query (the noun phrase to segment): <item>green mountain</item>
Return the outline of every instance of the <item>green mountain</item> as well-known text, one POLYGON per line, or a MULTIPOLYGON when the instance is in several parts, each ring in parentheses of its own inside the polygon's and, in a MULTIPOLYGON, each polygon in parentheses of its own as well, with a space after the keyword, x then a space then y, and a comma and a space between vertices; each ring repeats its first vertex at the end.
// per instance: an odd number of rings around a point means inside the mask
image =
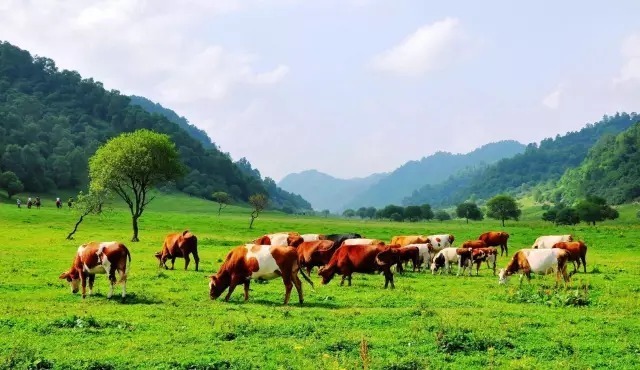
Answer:
POLYGON ((609 134, 616 135, 628 128, 640 118, 635 114, 619 113, 613 116, 606 116, 599 122, 592 124, 587 124, 581 131, 570 132, 563 136, 557 135, 555 139, 548 138, 543 140, 540 144, 529 144, 524 152, 513 157, 503 159, 494 164, 460 175, 452 176, 443 183, 422 187, 404 200, 403 204, 415 204, 428 203, 434 206, 453 205, 469 199, 487 199, 499 193, 508 193, 517 194, 518 192, 529 191, 531 187, 551 181, 557 181, 568 169, 579 166, 586 157, 589 150, 602 136, 609 134))
POLYGON ((298 173, 290 174, 284 177, 278 184, 282 188, 301 195, 310 202, 315 210, 321 210, 328 209, 333 212, 337 212, 344 209, 345 204, 364 191, 388 175, 386 174, 374 174, 364 178, 340 179, 315 170, 308 170, 298 173))
POLYGON ((616 136, 609 134, 602 137, 589 151, 586 158, 580 166, 568 170, 558 182, 557 187, 561 194, 563 199, 567 201, 574 201, 592 194, 605 198, 610 204, 619 204, 636 201, 640 198, 640 123, 635 123, 629 128, 616 136))
MULTIPOLYGON (((178 124, 161 114, 151 114, 140 106, 131 104, 131 99, 115 90, 107 91, 102 84, 91 79, 84 79, 75 71, 59 70, 52 59, 31 56, 29 52, 20 49, 4 41, 0 45, 0 171, 13 171, 23 183, 26 191, 34 193, 64 189, 77 190, 87 185, 88 159, 102 143, 118 134, 144 128, 168 134, 176 145, 182 160, 189 170, 187 175, 175 184, 176 189, 192 195, 209 198, 214 191, 226 191, 239 201, 246 201, 251 193, 268 193, 267 188, 262 180, 244 174, 228 155, 221 152, 213 145, 206 147, 178 124)), ((307 209, 311 206, 300 198, 293 197, 290 202, 297 209, 307 209)))
POLYGON ((382 207, 391 204, 400 204, 404 198, 412 194, 412 192, 427 184, 438 184, 450 176, 466 168, 480 166, 494 162, 523 152, 526 146, 516 141, 509 140, 487 144, 466 154, 453 154, 446 152, 439 152, 418 161, 412 161, 408 162, 391 173, 345 204, 346 208, 358 208, 364 206, 382 207))

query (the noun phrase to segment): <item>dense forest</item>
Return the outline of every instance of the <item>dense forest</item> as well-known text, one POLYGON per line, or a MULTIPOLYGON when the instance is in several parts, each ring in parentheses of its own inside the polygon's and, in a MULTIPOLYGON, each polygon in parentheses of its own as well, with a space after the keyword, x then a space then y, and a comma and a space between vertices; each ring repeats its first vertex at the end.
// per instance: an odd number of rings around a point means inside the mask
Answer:
POLYGON ((569 169, 579 166, 586 157, 589 150, 602 137, 606 135, 616 135, 628 128, 639 119, 637 114, 618 113, 613 116, 606 116, 599 122, 587 125, 582 130, 543 140, 540 144, 529 144, 523 153, 510 158, 503 159, 492 165, 459 175, 454 175, 442 184, 426 186, 416 191, 402 202, 406 204, 418 204, 429 203, 436 206, 457 204, 468 199, 487 199, 494 195, 501 193, 516 193, 529 190, 536 185, 551 181, 556 181, 569 169))
MULTIPOLYGON (((87 160, 103 142, 121 133, 144 128, 168 134, 176 145, 182 160, 188 169, 187 175, 173 186, 179 190, 197 196, 209 198, 214 191, 225 191, 238 201, 246 201, 252 193, 270 193, 267 183, 258 178, 246 175, 231 159, 228 155, 219 151, 214 144, 203 146, 202 138, 195 138, 176 123, 161 114, 153 114, 139 106, 131 104, 131 99, 115 90, 107 91, 100 82, 83 78, 75 71, 59 70, 51 59, 40 57, 32 57, 30 53, 3 41, 0 45, 0 171, 10 171, 15 173, 24 185, 24 190, 34 193, 50 192, 56 189, 79 189, 87 185, 87 160)), ((311 208, 302 198, 285 193, 273 205, 286 205, 296 210, 311 208)))
POLYGON ((569 202, 591 195, 598 195, 611 204, 619 204, 640 199, 640 123, 636 123, 628 129, 616 136, 612 135, 605 135, 589 152, 586 159, 579 167, 568 170, 558 182, 556 191, 560 192, 563 200, 569 202))

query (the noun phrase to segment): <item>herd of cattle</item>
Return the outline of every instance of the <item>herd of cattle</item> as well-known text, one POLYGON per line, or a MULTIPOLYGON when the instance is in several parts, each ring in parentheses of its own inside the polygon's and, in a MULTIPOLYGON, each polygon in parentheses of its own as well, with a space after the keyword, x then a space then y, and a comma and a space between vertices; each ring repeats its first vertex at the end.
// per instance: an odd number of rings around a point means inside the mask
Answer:
MULTIPOLYGON (((309 277, 313 268, 317 267, 323 284, 329 283, 336 274, 342 275, 341 286, 347 280, 350 287, 353 273, 383 273, 386 287, 394 288, 393 269, 401 274, 410 261, 413 271, 420 271, 428 266, 433 274, 451 271, 451 265, 458 264, 458 276, 468 270, 470 275, 475 264, 477 276, 483 261, 496 275, 496 263, 499 246, 501 255, 508 255, 508 232, 492 231, 480 235, 478 239, 466 241, 459 247, 453 247, 455 237, 449 234, 435 235, 394 236, 389 244, 377 239, 367 239, 356 233, 323 235, 319 234, 300 234, 296 232, 284 232, 266 235, 230 251, 215 275, 210 275, 209 296, 215 300, 228 288, 224 301, 228 301, 235 288, 242 283, 244 290, 244 299, 248 301, 250 280, 265 280, 281 277, 285 286, 285 305, 289 302, 291 291, 294 285, 298 293, 299 303, 303 303, 302 284, 298 272, 313 288, 313 283, 309 277)), ((566 283, 570 279, 566 269, 568 262, 573 262, 575 273, 582 263, 586 274, 586 245, 581 241, 573 241, 572 235, 552 235, 538 237, 531 248, 520 250, 512 256, 506 267, 499 271, 499 282, 504 285, 508 277, 520 272, 520 283, 525 275, 529 280, 531 273, 546 274, 556 272, 557 285, 561 276, 566 283)), ((96 274, 107 274, 110 282, 110 289, 107 297, 111 299, 118 272, 122 286, 122 299, 126 296, 127 269, 132 257, 124 244, 117 242, 90 242, 79 247, 69 270, 59 277, 71 283, 72 293, 77 293, 82 285, 82 298, 86 296, 86 284, 91 295, 96 274)), ((155 254, 160 266, 168 269, 166 263, 170 258, 172 270, 176 258, 183 258, 187 270, 191 255, 195 262, 195 271, 199 268, 198 244, 197 237, 189 231, 171 234, 166 237, 161 251, 155 254)))

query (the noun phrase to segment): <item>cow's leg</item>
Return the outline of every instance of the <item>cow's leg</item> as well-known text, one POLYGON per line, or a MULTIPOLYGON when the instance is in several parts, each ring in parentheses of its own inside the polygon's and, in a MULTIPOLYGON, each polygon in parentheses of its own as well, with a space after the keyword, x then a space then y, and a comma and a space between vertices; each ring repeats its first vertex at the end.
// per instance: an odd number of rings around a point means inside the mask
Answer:
POLYGON ((127 280, 126 269, 126 265, 124 266, 118 270, 120 275, 120 282, 122 285, 122 294, 121 296, 123 300, 126 296, 126 286, 127 280))
POLYGON ((174 270, 174 266, 176 258, 175 256, 171 256, 171 268, 169 269, 174 270))
POLYGON ((81 282, 82 288, 82 298, 84 299, 86 296, 86 286, 88 277, 86 273, 83 271, 80 275, 81 282))
POLYGON ((286 305, 289 303, 291 291, 293 287, 293 285, 291 277, 291 273, 285 274, 283 273, 282 277, 285 287, 285 292, 284 305, 286 305))
POLYGON ((193 253, 193 257, 195 264, 195 271, 198 271, 199 269, 199 261, 200 261, 197 250, 194 250, 193 253))
POLYGON ((580 258, 582 261, 584 272, 585 273, 587 273, 586 260, 586 256, 584 255, 583 254, 580 258))
POLYGON ((351 273, 349 273, 348 278, 348 286, 352 286, 352 277, 351 273))
POLYGON ((346 278, 346 275, 344 274, 343 273, 341 281, 340 286, 344 286, 344 282, 346 278))
POLYGON ((89 292, 90 297, 93 293, 93 288, 95 279, 95 275, 90 275, 88 276, 89 292))
POLYGON ((300 279, 298 276, 297 272, 296 272, 292 274, 292 280, 297 292, 298 292, 299 299, 299 303, 302 304, 304 300, 303 295, 302 284, 300 279))
MULTIPOLYGON (((385 280, 389 282, 391 286, 391 289, 394 289, 395 287, 394 283, 393 274, 390 270, 386 270, 385 273, 385 280)), ((387 285, 385 282, 385 287, 386 289, 387 285)))
POLYGON ((233 292, 236 287, 240 282, 238 278, 234 275, 231 278, 229 289, 227 294, 225 297, 225 302, 228 302, 233 292))
POLYGON ((250 281, 248 278, 244 283, 244 298, 245 302, 248 301, 249 297, 249 293, 250 281))
POLYGON ((190 259, 188 254, 187 253, 183 253, 185 262, 185 269, 184 267, 185 271, 186 271, 190 262, 190 259))

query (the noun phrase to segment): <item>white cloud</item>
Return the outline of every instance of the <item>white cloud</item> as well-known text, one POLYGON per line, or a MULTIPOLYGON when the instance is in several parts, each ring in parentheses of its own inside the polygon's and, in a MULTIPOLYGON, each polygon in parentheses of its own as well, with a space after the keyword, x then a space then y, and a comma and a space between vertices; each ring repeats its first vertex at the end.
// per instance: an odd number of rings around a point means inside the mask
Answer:
POLYGON ((439 69, 462 57, 472 48, 473 44, 463 30, 460 21, 456 18, 449 17, 442 20, 423 26, 407 37, 399 44, 374 57, 370 62, 370 66, 377 70, 409 76, 415 76, 439 69))
POLYGON ((622 46, 621 53, 625 60, 624 64, 621 69, 619 75, 614 80, 615 84, 636 81, 640 81, 640 34, 634 34, 625 39, 622 46))
POLYGON ((559 85, 556 89, 543 98, 542 103, 545 106, 550 109, 556 110, 560 105, 561 97, 563 94, 564 90, 564 86, 563 85, 559 85))

